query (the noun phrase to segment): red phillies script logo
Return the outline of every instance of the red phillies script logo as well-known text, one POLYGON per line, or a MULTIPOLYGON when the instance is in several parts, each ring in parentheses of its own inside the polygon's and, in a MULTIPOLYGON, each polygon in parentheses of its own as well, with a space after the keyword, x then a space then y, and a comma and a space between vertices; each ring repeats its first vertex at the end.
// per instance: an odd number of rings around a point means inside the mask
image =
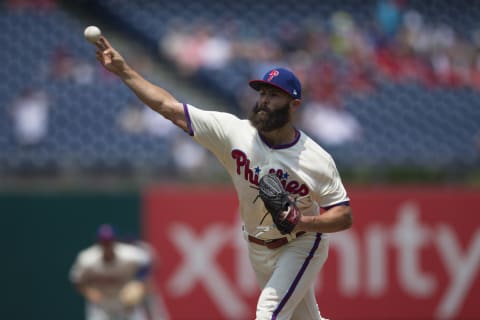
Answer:
MULTIPOLYGON (((243 151, 237 149, 233 149, 231 153, 232 158, 236 160, 236 171, 238 175, 243 175, 244 179, 252 184, 258 186, 259 182, 259 176, 262 170, 260 167, 251 168, 251 161, 243 151)), ((284 188, 287 192, 301 196, 305 196, 309 193, 309 189, 304 183, 300 184, 298 181, 292 180, 287 183, 287 178, 289 175, 281 169, 270 168, 267 173, 275 173, 279 178, 284 188)))
MULTIPOLYGON (((316 294, 322 314, 327 318, 344 319, 480 319, 478 300, 480 293, 480 190, 446 190, 442 188, 393 188, 383 187, 379 189, 348 189, 354 213, 354 227, 346 231, 325 235, 330 242, 330 254, 323 270, 316 280, 316 294)), ((254 319, 259 290, 247 256, 246 243, 242 236, 236 193, 229 187, 183 187, 175 189, 167 186, 149 190, 144 197, 144 227, 146 239, 153 245, 160 257, 155 276, 159 298, 165 306, 171 319, 240 320, 254 319)))
POLYGON ((267 79, 268 83, 269 82, 275 77, 279 75, 279 71, 275 70, 272 70, 268 75, 270 76, 267 79))

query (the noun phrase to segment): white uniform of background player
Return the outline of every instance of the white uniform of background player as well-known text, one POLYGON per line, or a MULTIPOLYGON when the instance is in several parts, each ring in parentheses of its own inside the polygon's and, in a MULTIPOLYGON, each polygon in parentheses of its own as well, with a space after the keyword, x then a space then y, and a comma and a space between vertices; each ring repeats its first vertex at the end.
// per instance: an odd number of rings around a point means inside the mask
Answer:
POLYGON ((127 309, 120 299, 120 293, 127 283, 134 281, 146 284, 152 263, 152 257, 149 251, 140 246, 117 241, 111 225, 101 225, 97 237, 97 243, 81 251, 78 255, 70 271, 70 280, 85 297, 87 302, 86 311, 86 319, 91 320, 131 319, 133 320, 148 319, 148 314, 143 303, 127 309))
MULTIPOLYGON (((244 223, 244 231, 248 240, 249 256, 262 291, 257 308, 257 319, 320 319, 318 307, 315 298, 314 287, 315 279, 327 257, 328 242, 324 234, 307 232, 296 238, 296 234, 288 235, 289 243, 274 249, 253 242, 253 237, 267 241, 286 237, 273 227, 273 222, 261 201, 254 201, 258 194, 257 190, 251 187, 258 185, 259 178, 267 173, 275 172, 285 184, 286 190, 298 196, 298 205, 303 215, 318 215, 321 208, 348 204, 349 200, 331 156, 301 130, 296 130, 296 138, 290 145, 270 146, 248 120, 243 120, 227 113, 204 111, 187 104, 185 108, 191 127, 190 134, 201 144, 213 152, 230 174, 238 194, 241 216, 244 223)), ((252 87, 264 81, 251 82, 252 87)), ((285 70, 279 69, 283 73, 293 76, 285 70)))
POLYGON ((293 126, 292 115, 301 105, 301 85, 297 77, 288 69, 276 68, 266 73, 262 80, 251 81, 249 85, 259 92, 259 98, 247 120, 242 120, 231 114, 203 110, 180 102, 168 91, 148 81, 128 65, 124 59, 105 38, 96 41, 97 51, 96 56, 103 66, 116 75, 147 105, 188 133, 198 142, 210 150, 229 172, 237 192, 245 235, 248 240, 249 256, 262 290, 257 305, 256 320, 314 320, 321 319, 314 293, 315 279, 327 257, 328 243, 322 233, 336 232, 350 228, 352 224, 352 215, 348 197, 333 160, 328 153, 302 132, 293 126), (272 221, 261 200, 254 201, 259 191, 253 188, 258 184, 259 178, 270 172, 275 172, 284 181, 286 190, 298 196, 302 215, 292 234, 285 236, 272 227, 272 221), (320 207, 326 209, 321 215, 320 207))

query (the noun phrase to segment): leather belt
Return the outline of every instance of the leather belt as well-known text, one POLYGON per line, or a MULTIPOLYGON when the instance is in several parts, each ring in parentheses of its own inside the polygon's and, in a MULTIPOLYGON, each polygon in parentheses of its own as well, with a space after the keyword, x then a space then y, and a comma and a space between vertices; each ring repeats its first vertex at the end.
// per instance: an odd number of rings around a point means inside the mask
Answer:
MULTIPOLYGON (((280 247, 288 243, 290 238, 286 237, 269 240, 264 240, 248 235, 248 240, 253 243, 265 246, 270 249, 275 249, 280 247)), ((299 237, 306 233, 305 231, 301 231, 296 234, 296 237, 299 237)))

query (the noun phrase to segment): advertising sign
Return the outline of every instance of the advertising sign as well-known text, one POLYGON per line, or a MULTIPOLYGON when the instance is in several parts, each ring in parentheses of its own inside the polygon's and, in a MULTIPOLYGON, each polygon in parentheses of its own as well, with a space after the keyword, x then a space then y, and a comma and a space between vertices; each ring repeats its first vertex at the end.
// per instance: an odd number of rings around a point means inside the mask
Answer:
MULTIPOLYGON (((317 298, 321 312, 325 317, 335 319, 480 319, 480 191, 411 187, 407 188, 383 187, 379 188, 349 188, 354 216, 354 226, 349 230, 328 235, 330 243, 330 255, 316 283, 317 298)), ((236 195, 233 189, 217 187, 186 187, 170 188, 160 186, 149 190, 144 196, 144 232, 157 251, 159 259, 156 274, 157 289, 170 319, 255 319, 255 308, 259 290, 247 257, 245 241, 242 235, 236 195)))

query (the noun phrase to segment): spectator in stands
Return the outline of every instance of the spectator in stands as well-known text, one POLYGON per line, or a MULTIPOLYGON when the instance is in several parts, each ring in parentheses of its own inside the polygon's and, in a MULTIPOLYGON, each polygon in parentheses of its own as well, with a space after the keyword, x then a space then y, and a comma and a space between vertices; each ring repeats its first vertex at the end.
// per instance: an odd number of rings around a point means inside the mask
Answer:
POLYGON ((313 137, 323 145, 327 146, 336 146, 351 142, 357 142, 361 140, 361 125, 355 117, 346 110, 317 102, 311 102, 303 106, 301 112, 301 119, 302 127, 313 137))
POLYGON ((55 80, 64 81, 72 81, 77 84, 88 84, 93 83, 94 67, 90 64, 76 57, 63 46, 58 46, 53 52, 52 59, 50 65, 50 74, 55 80))
POLYGON ((126 132, 133 134, 149 134, 156 137, 166 139, 170 139, 172 133, 177 131, 171 122, 161 117, 157 117, 155 112, 146 106, 135 101, 130 101, 122 111, 118 114, 117 122, 121 129, 126 132))
POLYGON ((160 47, 170 59, 174 60, 182 73, 187 76, 192 76, 201 68, 205 68, 208 70, 216 70, 224 67, 226 63, 230 60, 232 53, 231 43, 224 37, 214 31, 214 27, 207 23, 197 26, 191 26, 191 28, 177 28, 175 23, 165 37, 160 43, 160 47))
POLYGON ((380 31, 385 40, 388 41, 392 40, 396 35, 401 26, 403 13, 403 8, 405 5, 405 0, 378 0, 376 5, 375 12, 375 18, 377 25, 380 29, 380 31))
POLYGON ((13 131, 14 137, 19 146, 28 147, 37 145, 44 141, 48 133, 49 122, 50 98, 45 90, 34 88, 26 88, 14 101, 9 109, 13 122, 13 131))
POLYGON ((175 168, 178 172, 182 176, 194 179, 202 178, 207 170, 206 170, 210 162, 208 158, 208 154, 206 150, 190 139, 190 137, 186 136, 182 132, 174 135, 171 146, 173 161, 175 168))
POLYGON ((136 134, 140 133, 144 131, 143 116, 143 111, 144 107, 142 104, 131 101, 120 111, 117 117, 117 121, 118 125, 122 131, 132 134, 136 134))
POLYGON ((178 133, 175 126, 168 120, 163 117, 158 117, 154 111, 145 105, 131 100, 118 116, 118 124, 123 131, 137 135, 147 134, 167 141, 170 146, 171 156, 174 160, 172 169, 177 170, 185 177, 193 178, 197 178, 204 170, 209 163, 206 151, 188 138, 183 135, 178 133))

